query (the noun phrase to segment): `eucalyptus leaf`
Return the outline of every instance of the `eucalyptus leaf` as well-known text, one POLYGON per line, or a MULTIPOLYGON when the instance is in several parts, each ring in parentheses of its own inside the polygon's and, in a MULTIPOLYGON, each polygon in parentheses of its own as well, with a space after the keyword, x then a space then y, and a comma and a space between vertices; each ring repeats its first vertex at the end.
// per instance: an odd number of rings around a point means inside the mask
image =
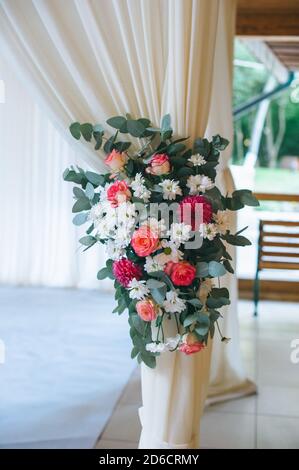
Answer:
POLYGON ((110 126, 117 129, 121 129, 121 128, 126 122, 127 121, 125 117, 121 116, 114 116, 116 117, 112 117, 107 120, 106 123, 110 126))
POLYGON ((216 261, 210 261, 209 264, 209 275, 213 277, 219 277, 224 275, 225 273, 226 275, 226 270, 222 263, 220 263, 216 261))
POLYGON ((94 237, 90 235, 86 236, 85 236, 79 239, 79 241, 82 245, 87 246, 91 246, 97 242, 97 239, 94 237))
POLYGON ((199 278, 203 277, 207 277, 209 274, 209 266, 207 262, 198 262, 196 265, 196 277, 200 277, 199 278))
POLYGON ((94 187, 89 181, 86 186, 85 191, 86 197, 90 200, 92 200, 94 196, 94 187))
POLYGON ((87 212, 82 212, 84 213, 80 213, 76 214, 74 218, 73 219, 73 224, 77 226, 83 225, 88 219, 89 213, 87 212))
POLYGON ((87 210, 88 210, 92 207, 88 198, 84 197, 85 198, 81 198, 76 201, 72 209, 72 211, 73 213, 80 212, 87 210))
POLYGON ((89 142, 91 140, 93 132, 93 128, 92 124, 88 123, 83 123, 85 124, 81 124, 80 127, 81 133, 84 139, 89 142))
POLYGON ((70 132, 73 137, 77 140, 79 140, 81 136, 80 123, 78 122, 73 122, 69 127, 70 132))
POLYGON ((132 120, 128 120, 127 123, 128 132, 133 136, 136 137, 141 137, 146 129, 146 127, 139 121, 132 120))

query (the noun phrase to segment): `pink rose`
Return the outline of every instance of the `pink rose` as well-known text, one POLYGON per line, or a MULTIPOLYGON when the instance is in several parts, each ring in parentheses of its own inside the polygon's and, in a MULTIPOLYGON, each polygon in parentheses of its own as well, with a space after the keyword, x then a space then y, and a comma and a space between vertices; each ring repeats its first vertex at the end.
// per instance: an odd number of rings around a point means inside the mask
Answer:
POLYGON ((158 176, 170 173, 171 169, 169 158, 167 154, 155 154, 152 158, 149 163, 149 165, 146 170, 147 173, 158 176))
POLYGON ((151 321, 155 320, 158 314, 159 309, 157 305, 155 304, 153 300, 149 299, 145 300, 142 300, 138 301, 136 305, 136 309, 138 314, 143 320, 148 322, 151 321))
POLYGON ((112 207, 116 207, 120 204, 130 199, 132 195, 130 191, 126 182, 124 181, 116 181, 108 188, 107 193, 107 197, 110 202, 112 207))
POLYGON ((171 279, 173 283, 177 286, 189 286, 193 281, 196 275, 196 268, 187 261, 182 261, 175 263, 171 261, 165 265, 164 271, 171 279))
POLYGON ((131 244, 135 252, 138 256, 143 257, 149 256, 152 252, 156 251, 159 245, 159 238, 157 234, 150 229, 146 224, 137 229, 134 233, 132 237, 131 244))
POLYGON ((205 347, 204 343, 198 341, 197 337, 192 333, 189 333, 183 336, 183 343, 179 346, 179 350, 184 353, 188 355, 199 352, 205 347))
POLYGON ((114 149, 109 153, 104 161, 110 168, 113 172, 118 172, 122 170, 127 160, 127 157, 125 153, 118 152, 118 151, 114 149))

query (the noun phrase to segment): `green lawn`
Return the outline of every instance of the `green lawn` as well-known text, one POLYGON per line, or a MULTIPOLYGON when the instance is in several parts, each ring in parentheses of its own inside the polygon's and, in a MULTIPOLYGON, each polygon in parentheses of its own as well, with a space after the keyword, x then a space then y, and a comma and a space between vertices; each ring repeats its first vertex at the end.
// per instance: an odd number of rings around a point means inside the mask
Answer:
MULTIPOLYGON (((255 176, 254 191, 261 192, 292 194, 299 194, 299 173, 298 171, 283 169, 279 169, 257 168, 255 176)), ((286 210, 289 211, 298 211, 298 204, 290 203, 283 203, 272 201, 261 201, 261 203, 257 210, 278 212, 286 210)))
POLYGON ((298 194, 299 192, 299 172, 297 171, 285 169, 279 169, 257 168, 256 171, 254 189, 257 192, 283 193, 298 194))

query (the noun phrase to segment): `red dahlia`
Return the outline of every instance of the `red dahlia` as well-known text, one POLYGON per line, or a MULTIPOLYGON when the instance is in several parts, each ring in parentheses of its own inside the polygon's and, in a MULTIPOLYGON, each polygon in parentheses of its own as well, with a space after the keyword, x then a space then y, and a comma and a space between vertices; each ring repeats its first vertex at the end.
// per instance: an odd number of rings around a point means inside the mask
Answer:
POLYGON ((128 287, 129 283, 135 278, 136 280, 140 280, 142 275, 142 271, 141 267, 126 258, 122 258, 122 259, 114 261, 113 266, 113 274, 118 282, 124 287, 128 287))
POLYGON ((204 196, 200 195, 195 195, 193 196, 188 196, 184 197, 180 203, 180 217, 181 221, 192 226, 192 230, 197 230, 200 224, 205 223, 211 223, 213 211, 212 206, 208 200, 204 196))

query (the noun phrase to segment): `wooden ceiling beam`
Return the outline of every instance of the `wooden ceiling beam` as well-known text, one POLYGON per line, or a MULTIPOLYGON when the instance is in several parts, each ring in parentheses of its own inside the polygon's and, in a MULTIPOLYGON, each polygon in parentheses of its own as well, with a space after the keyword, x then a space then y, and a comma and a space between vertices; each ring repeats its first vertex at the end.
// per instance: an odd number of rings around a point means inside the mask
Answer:
POLYGON ((284 40, 295 36, 299 37, 299 1, 297 0, 238 0, 237 16, 236 23, 236 34, 239 36, 252 36, 262 38, 266 36, 278 37, 284 37, 284 40))

